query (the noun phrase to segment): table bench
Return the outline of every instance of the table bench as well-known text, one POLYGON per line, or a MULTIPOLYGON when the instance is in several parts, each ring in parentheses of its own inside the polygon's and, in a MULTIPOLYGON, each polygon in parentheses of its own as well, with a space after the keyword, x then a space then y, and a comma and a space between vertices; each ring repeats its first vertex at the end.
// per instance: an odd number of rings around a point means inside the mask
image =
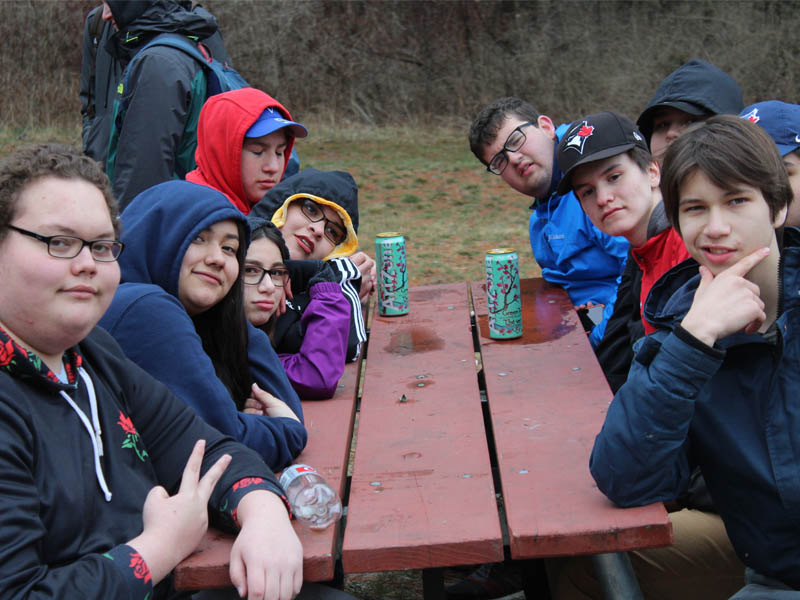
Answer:
MULTIPOLYGON (((357 383, 347 380, 335 399, 304 404, 310 442, 300 459, 314 465, 342 492, 348 507, 340 555, 345 573, 423 568, 425 598, 440 596, 442 567, 502 561, 505 555, 518 559, 614 552, 672 544, 671 526, 662 504, 632 509, 617 509, 597 489, 588 470, 588 456, 612 396, 565 292, 539 279, 522 281, 524 333, 518 340, 495 341, 488 338, 486 301, 481 282, 414 287, 410 291, 410 313, 402 317, 372 317, 349 495, 343 477, 352 428, 357 383), (317 412, 341 402, 327 414, 331 420, 320 420, 317 412), (507 549, 505 553, 502 525, 507 524, 507 549), (498 493, 504 510, 498 511, 498 493)), ((176 585, 180 590, 229 584, 227 565, 231 538, 210 532, 199 551, 176 569, 176 585)), ((321 581, 332 578, 338 529, 317 534, 297 526, 304 547, 306 580, 321 581)), ((357 379, 357 371, 349 366, 345 375, 357 379)))

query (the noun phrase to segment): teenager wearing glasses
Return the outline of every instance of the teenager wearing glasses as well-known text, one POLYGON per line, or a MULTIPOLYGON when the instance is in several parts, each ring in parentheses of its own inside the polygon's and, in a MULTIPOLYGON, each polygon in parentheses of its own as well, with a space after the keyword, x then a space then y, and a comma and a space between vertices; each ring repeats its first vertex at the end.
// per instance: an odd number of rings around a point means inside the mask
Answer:
POLYGON ((301 405, 266 334, 251 326, 246 320, 243 296, 243 273, 249 233, 246 217, 217 190, 183 181, 171 181, 153 187, 138 195, 122 213, 122 240, 127 246, 119 261, 123 280, 100 324, 113 335, 130 359, 165 384, 209 424, 258 452, 270 467, 277 470, 289 464, 305 446, 307 434, 302 422, 301 405), (268 407, 263 415, 242 412, 249 397, 268 407))
MULTIPOLYGON (((593 328, 590 338, 594 347, 602 337, 606 319, 611 313, 617 289, 617 280, 623 270, 629 246, 625 238, 605 235, 593 225, 572 193, 559 194, 557 190, 562 175, 555 157, 556 146, 569 125, 555 126, 550 118, 537 112, 530 104, 517 98, 499 98, 482 109, 473 122, 469 132, 470 149, 492 174, 499 176, 513 189, 534 199, 529 225, 530 242, 534 256, 542 271, 543 278, 564 287, 576 308, 605 305, 604 318, 593 328)), ((585 325, 591 326, 581 311, 585 325)))
MULTIPOLYGON (((324 260, 331 270, 335 281, 341 286, 344 297, 349 305, 350 329, 346 357, 348 361, 357 359, 366 336, 360 297, 365 281, 359 268, 351 259, 358 246, 357 230, 359 221, 358 204, 358 188, 352 176, 345 171, 321 171, 309 168, 303 170, 272 188, 252 210, 251 215, 270 220, 280 229, 292 260, 324 260)), ((303 315, 311 301, 310 289, 293 276, 291 283, 292 296, 286 302, 286 313, 281 315, 277 323, 273 344, 279 353, 299 353, 304 337, 303 315)))
MULTIPOLYGON (((279 357, 290 381, 300 397, 304 399, 324 399, 332 397, 343 373, 350 325, 350 308, 336 279, 336 271, 329 262, 305 260, 301 261, 289 261, 289 251, 279 230, 269 221, 251 216, 249 220, 251 228, 251 240, 247 253, 244 269, 245 312, 250 323, 266 332, 274 343, 284 337, 294 320, 278 318, 277 309, 283 300, 290 281, 299 289, 308 290, 309 301, 301 317, 302 340, 298 352, 280 353, 279 357)), ((257 411, 264 408, 256 402, 247 406, 257 411)))
POLYGON ((125 256, 109 182, 97 163, 70 147, 46 144, 17 152, 0 163, 0 377, 0 555, 0 598, 172 598, 169 572, 195 548, 207 528, 209 514, 217 525, 238 534, 231 556, 231 578, 243 594, 252 597, 289 600, 300 590, 302 579, 302 548, 291 526, 280 487, 267 466, 256 454, 205 424, 164 386, 132 363, 97 322, 110 303, 120 280, 120 257, 125 256))

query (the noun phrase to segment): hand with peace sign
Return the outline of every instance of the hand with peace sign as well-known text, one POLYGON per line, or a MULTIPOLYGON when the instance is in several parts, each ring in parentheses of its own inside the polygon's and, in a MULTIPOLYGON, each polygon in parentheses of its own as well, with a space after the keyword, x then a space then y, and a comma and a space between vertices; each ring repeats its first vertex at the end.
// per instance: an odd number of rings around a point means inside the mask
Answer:
POLYGON ((208 504, 211 493, 231 461, 231 455, 224 455, 200 478, 200 471, 205 448, 205 440, 198 440, 194 447, 185 467, 178 493, 171 497, 161 485, 153 487, 146 498, 143 509, 143 530, 141 534, 127 543, 139 552, 149 568, 154 585, 158 583, 195 549, 208 527, 208 504))

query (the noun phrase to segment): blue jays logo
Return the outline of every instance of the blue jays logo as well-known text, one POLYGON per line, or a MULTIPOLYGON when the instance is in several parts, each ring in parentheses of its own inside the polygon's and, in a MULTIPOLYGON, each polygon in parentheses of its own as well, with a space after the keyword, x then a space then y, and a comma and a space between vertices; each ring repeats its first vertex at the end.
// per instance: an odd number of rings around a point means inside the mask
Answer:
POLYGON ((760 121, 760 117, 758 114, 758 108, 753 108, 753 110, 746 114, 741 117, 748 120, 753 123, 757 123, 760 121))
POLYGON ((573 149, 579 152, 579 154, 583 154, 584 147, 587 140, 594 132, 595 127, 590 125, 584 120, 581 125, 574 127, 572 131, 567 135, 570 135, 566 144, 565 149, 573 149))

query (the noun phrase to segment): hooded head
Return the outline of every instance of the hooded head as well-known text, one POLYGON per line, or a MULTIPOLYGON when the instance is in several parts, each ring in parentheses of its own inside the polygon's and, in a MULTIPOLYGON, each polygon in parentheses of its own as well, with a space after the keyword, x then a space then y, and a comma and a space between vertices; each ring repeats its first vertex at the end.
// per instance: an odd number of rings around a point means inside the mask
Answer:
POLYGON ((359 221, 358 210, 358 188, 354 179, 349 173, 342 171, 324 171, 311 168, 303 170, 279 184, 266 193, 263 199, 253 207, 252 214, 271 220, 278 228, 282 228, 286 222, 289 205, 306 198, 325 207, 329 207, 338 214, 346 231, 346 238, 332 250, 324 259, 348 256, 352 255, 358 248, 357 230, 359 221))
POLYGON ((706 117, 718 114, 738 114, 744 106, 740 87, 732 77, 713 65, 701 59, 691 59, 670 74, 661 82, 649 103, 637 120, 638 127, 649 143, 653 130, 653 122, 655 114, 660 108, 673 108, 694 116, 706 117))
POLYGON ((249 230, 245 216, 238 210, 220 193, 208 187, 183 181, 170 181, 152 187, 136 196, 121 214, 123 232, 121 238, 126 243, 126 250, 120 258, 123 283, 148 283, 157 285, 173 296, 178 297, 181 266, 188 247, 199 234, 216 223, 226 220, 232 220, 237 224, 240 240, 237 258, 241 271, 248 242, 249 230))
POLYGON ((268 94, 253 88, 243 88, 212 96, 207 100, 201 111, 198 124, 196 158, 197 169, 187 174, 187 180, 209 186, 224 193, 237 208, 245 214, 249 214, 253 203, 248 200, 242 180, 242 153, 245 137, 261 137, 284 127, 288 133, 286 146, 283 153, 283 166, 279 179, 285 172, 296 137, 304 137, 308 134, 303 126, 294 122, 288 110, 268 94))
POLYGON ((218 24, 215 18, 207 12, 192 11, 180 3, 173 0, 106 0, 106 4, 110 10, 117 33, 109 38, 107 49, 113 54, 130 57, 139 47, 151 39, 154 35, 162 33, 179 33, 203 40, 217 32, 218 24))

